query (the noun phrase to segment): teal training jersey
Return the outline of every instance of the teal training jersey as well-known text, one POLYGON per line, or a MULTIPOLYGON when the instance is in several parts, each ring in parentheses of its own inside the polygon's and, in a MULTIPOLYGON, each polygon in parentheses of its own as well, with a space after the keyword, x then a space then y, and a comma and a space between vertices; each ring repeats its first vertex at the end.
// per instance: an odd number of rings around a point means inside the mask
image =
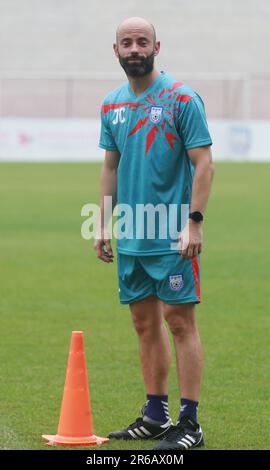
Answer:
POLYGON ((194 169, 186 150, 212 144, 206 121, 203 101, 195 91, 179 82, 165 72, 161 72, 157 79, 139 97, 134 94, 128 82, 115 89, 104 99, 101 111, 101 133, 99 147, 109 150, 118 150, 121 156, 118 168, 117 204, 128 204, 132 211, 132 220, 125 210, 119 211, 119 234, 117 248, 120 253, 131 255, 154 255, 172 253, 171 245, 177 238, 171 235, 168 218, 164 236, 164 219, 160 218, 160 212, 156 211, 154 233, 152 229, 147 234, 147 211, 141 213, 142 205, 164 206, 162 212, 172 204, 177 205, 177 230, 181 228, 181 204, 190 204, 194 169), (121 218, 126 221, 121 225, 121 218))

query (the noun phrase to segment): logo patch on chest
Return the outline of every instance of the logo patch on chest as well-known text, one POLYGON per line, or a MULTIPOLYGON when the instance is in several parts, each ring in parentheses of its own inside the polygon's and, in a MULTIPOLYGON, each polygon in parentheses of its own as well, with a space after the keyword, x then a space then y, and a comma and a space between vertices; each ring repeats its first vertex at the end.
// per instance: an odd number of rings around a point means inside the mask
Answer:
POLYGON ((150 121, 155 124, 157 124, 161 121, 163 113, 163 107, 161 106, 152 106, 150 110, 150 121))

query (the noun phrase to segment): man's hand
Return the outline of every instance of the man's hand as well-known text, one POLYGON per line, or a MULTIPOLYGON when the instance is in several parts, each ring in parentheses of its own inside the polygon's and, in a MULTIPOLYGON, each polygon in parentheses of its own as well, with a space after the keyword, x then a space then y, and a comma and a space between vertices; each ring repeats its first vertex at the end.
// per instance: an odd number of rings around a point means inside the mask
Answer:
POLYGON ((113 251, 111 245, 111 240, 109 239, 102 238, 100 239, 96 239, 94 244, 94 248, 96 252, 98 258, 107 263, 109 263, 113 262, 114 254, 113 256, 113 251))
POLYGON ((180 253, 183 259, 191 259, 201 253, 202 249, 203 233, 202 226, 202 222, 195 222, 190 219, 189 220, 185 227, 181 233, 180 238, 180 253))

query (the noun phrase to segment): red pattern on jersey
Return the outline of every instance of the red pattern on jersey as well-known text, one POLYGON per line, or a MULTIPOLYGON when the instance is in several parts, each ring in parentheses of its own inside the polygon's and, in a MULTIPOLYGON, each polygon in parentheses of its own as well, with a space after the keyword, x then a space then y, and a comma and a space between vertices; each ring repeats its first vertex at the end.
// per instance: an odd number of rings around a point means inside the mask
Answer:
POLYGON ((146 149, 146 156, 155 138, 157 132, 159 132, 159 130, 157 126, 155 126, 148 132, 147 136, 146 149))
POLYGON ((145 125, 148 120, 148 116, 143 119, 140 118, 139 120, 133 129, 128 135, 128 137, 134 134, 145 125))
POLYGON ((193 98, 189 95, 182 95, 180 93, 176 99, 176 101, 178 101, 187 102, 191 100, 193 98))
POLYGON ((164 119, 160 127, 160 128, 165 134, 165 138, 172 149, 174 149, 174 141, 179 139, 172 132, 166 132, 164 129, 166 125, 170 128, 172 128, 173 119, 176 119, 175 115, 168 108, 174 104, 173 112, 177 114, 178 108, 175 102, 187 102, 193 99, 190 95, 180 94, 175 90, 183 85, 181 82, 175 82, 170 89, 162 89, 158 96, 158 102, 154 101, 155 95, 148 94, 144 103, 134 103, 130 102, 116 103, 109 103, 102 106, 102 114, 106 114, 108 111, 119 108, 127 105, 132 111, 136 111, 136 107, 144 106, 143 111, 148 115, 144 118, 140 118, 133 129, 128 135, 129 138, 137 132, 148 123, 148 127, 152 128, 147 132, 146 141, 146 146, 145 155, 147 155, 154 141, 159 130, 159 127, 150 121, 149 116, 149 110, 151 106, 158 106, 162 103, 165 113, 170 116, 168 120, 164 119), (167 99, 171 99, 174 94, 175 97, 172 103, 167 105, 164 99, 160 99, 167 91, 167 99))
POLYGON ((139 107, 139 106, 143 106, 143 104, 139 104, 130 102, 125 102, 121 103, 109 103, 104 105, 103 104, 101 109, 102 113, 102 114, 106 114, 108 112, 113 109, 116 109, 120 107, 127 106, 130 108, 139 107))
POLYGON ((168 89, 169 94, 170 93, 175 89, 182 86, 184 84, 180 82, 175 82, 172 87, 168 89))
POLYGON ((162 89, 162 90, 159 95, 159 98, 161 98, 161 96, 165 93, 165 89, 162 89))
POLYGON ((165 131, 165 135, 166 139, 168 142, 171 148, 174 149, 174 145, 173 141, 178 139, 177 138, 171 131, 170 133, 166 132, 165 131))
POLYGON ((165 118, 161 126, 161 127, 163 131, 166 123, 166 120, 165 118))

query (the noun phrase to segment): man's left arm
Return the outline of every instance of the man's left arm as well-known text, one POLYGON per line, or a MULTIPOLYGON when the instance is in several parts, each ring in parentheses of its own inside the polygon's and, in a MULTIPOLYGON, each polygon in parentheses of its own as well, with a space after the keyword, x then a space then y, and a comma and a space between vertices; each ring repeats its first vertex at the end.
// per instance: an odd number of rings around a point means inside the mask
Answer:
MULTIPOLYGON (((199 147, 188 150, 188 155, 195 168, 195 171, 192 188, 192 196, 191 200, 190 213, 199 211, 204 215, 207 205, 212 183, 214 171, 214 168, 212 160, 211 148, 209 145, 204 147, 199 147)), ((189 219, 187 224, 180 237, 180 250, 181 256, 185 259, 190 259, 202 252, 203 232, 203 222, 196 222, 191 219, 189 219)))

